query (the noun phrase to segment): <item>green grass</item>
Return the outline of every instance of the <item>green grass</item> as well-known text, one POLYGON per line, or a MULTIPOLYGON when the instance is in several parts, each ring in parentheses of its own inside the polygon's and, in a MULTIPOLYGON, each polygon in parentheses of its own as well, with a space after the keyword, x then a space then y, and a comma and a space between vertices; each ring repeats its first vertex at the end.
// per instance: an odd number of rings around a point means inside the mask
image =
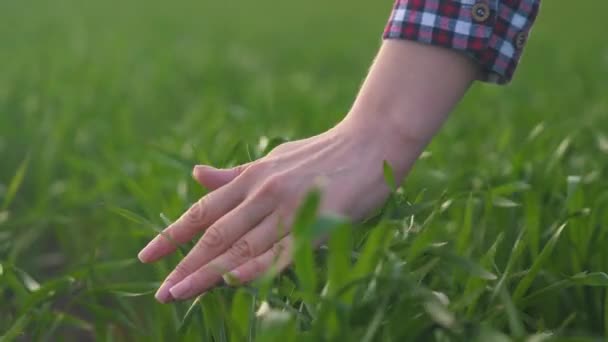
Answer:
POLYGON ((300 226, 331 232, 329 247, 313 254, 300 250, 295 268, 276 279, 267 279, 240 289, 221 287, 191 303, 158 305, 151 294, 180 256, 154 266, 140 265, 134 256, 152 235, 204 193, 190 178, 190 167, 197 163, 229 166, 261 155, 260 140, 277 137, 293 139, 324 131, 345 114, 380 42, 379 37, 390 8, 390 1, 270 1, 232 2, 180 0, 172 2, 144 1, 7 0, 0 2, 0 332, 1 340, 100 340, 117 341, 228 340, 299 341, 303 340, 406 341, 601 340, 608 332, 608 148, 608 48, 605 0, 546 0, 515 81, 507 88, 476 84, 385 209, 384 216, 356 227, 304 217, 300 226), (264 301, 272 308, 258 319, 253 315, 264 301))

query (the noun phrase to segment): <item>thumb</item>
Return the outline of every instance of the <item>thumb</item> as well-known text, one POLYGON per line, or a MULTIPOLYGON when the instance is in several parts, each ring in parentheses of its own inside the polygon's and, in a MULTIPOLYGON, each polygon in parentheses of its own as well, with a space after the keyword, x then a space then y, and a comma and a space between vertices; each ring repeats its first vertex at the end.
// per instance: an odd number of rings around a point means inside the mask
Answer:
POLYGON ((196 165, 193 170, 193 178, 199 183, 211 191, 215 190, 230 182, 239 175, 247 168, 248 164, 242 165, 227 169, 219 169, 206 165, 196 165))

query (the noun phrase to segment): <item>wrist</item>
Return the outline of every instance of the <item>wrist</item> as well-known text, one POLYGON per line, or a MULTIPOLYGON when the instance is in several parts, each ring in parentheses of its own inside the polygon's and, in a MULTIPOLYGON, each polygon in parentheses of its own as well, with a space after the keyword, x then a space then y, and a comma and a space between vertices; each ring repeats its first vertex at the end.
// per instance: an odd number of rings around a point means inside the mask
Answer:
POLYGON ((354 146, 360 146, 359 151, 374 151, 378 154, 377 162, 380 163, 384 161, 388 162, 394 172, 396 178, 400 180, 406 175, 424 148, 426 142, 408 136, 403 134, 401 129, 395 125, 391 125, 390 120, 377 120, 385 116, 371 112, 363 113, 356 113, 351 111, 335 128, 340 135, 353 142, 354 146))
POLYGON ((432 135, 416 129, 408 123, 407 116, 402 113, 401 106, 396 103, 394 109, 388 107, 382 108, 376 108, 354 107, 345 117, 342 121, 343 125, 348 126, 354 131, 364 134, 368 134, 388 143, 397 148, 406 148, 420 150, 424 148, 432 135))
POLYGON ((363 84, 349 113, 339 125, 356 136, 361 136, 363 143, 379 144, 382 156, 389 162, 398 176, 403 177, 427 144, 436 133, 456 104, 463 96, 478 72, 478 68, 470 58, 460 53, 444 48, 407 41, 396 41, 386 40, 383 44, 363 84))

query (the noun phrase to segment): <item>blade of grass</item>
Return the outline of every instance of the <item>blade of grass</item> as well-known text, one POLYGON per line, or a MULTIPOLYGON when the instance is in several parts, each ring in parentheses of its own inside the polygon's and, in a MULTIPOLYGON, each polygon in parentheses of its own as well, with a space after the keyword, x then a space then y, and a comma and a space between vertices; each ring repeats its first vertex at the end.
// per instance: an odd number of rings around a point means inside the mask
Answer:
POLYGON ((519 338, 523 337, 525 332, 523 324, 520 318, 513 300, 507 292, 506 288, 503 287, 501 290, 499 295, 502 302, 506 311, 507 316, 510 330, 514 337, 519 338))
POLYGON ((329 250, 328 263, 327 267, 329 288, 328 295, 332 296, 341 287, 350 280, 351 271, 351 264, 350 259, 352 247, 352 235, 350 226, 346 225, 342 225, 332 231, 329 243, 329 250))
POLYGON ((243 290, 239 289, 233 297, 231 312, 231 319, 232 327, 230 330, 230 341, 249 341, 253 340, 252 331, 251 329, 253 324, 252 319, 254 315, 253 309, 255 304, 254 299, 251 295, 243 290))
POLYGON ((558 228, 542 250, 522 280, 518 284, 514 292, 513 297, 513 301, 518 302, 520 301, 533 282, 537 276, 541 269, 548 260, 552 253, 554 248, 558 241, 560 236, 567 224, 565 223, 558 228))
POLYGON ((471 192, 466 203, 463 223, 458 235, 457 243, 456 248, 459 254, 464 254, 468 246, 471 246, 470 239, 471 234, 473 229, 472 226, 473 215, 474 205, 474 199, 471 192))
POLYGON ((523 253, 525 245, 524 240, 525 231, 522 230, 514 242, 513 247, 506 265, 504 270, 499 280, 493 290, 491 296, 491 300, 494 300, 498 295, 504 286, 505 286, 509 276, 511 276, 512 270, 516 263, 519 259, 523 253))
POLYGON ((0 342, 9 342, 17 339, 19 335, 23 333, 26 326, 29 322, 31 318, 30 313, 25 313, 18 318, 4 334, 4 335, 0 336, 0 342))
POLYGON ((317 282, 317 276, 315 269, 313 250, 313 245, 311 228, 315 221, 318 208, 320 201, 320 193, 317 191, 313 191, 305 198, 296 215, 296 219, 294 222, 293 228, 295 239, 295 243, 294 262, 296 274, 302 288, 302 292, 306 294, 308 300, 312 300, 312 295, 316 292, 317 282))
POLYGON ((30 158, 29 155, 20 163, 12 179, 9 183, 4 199, 0 212, 6 210, 14 199, 19 189, 22 184, 29 162, 30 158))
POLYGON ((192 303, 187 310, 178 326, 177 333, 180 336, 184 336, 187 332, 187 331, 190 326, 194 316, 202 315, 201 310, 198 310, 201 297, 202 296, 198 296, 192 303))

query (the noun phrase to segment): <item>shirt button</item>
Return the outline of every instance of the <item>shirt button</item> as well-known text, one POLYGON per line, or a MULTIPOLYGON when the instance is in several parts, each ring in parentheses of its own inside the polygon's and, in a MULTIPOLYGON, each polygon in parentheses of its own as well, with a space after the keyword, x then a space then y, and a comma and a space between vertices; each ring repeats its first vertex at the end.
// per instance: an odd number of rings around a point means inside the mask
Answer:
POLYGON ((515 40, 515 45, 517 49, 522 49, 525 45, 527 38, 527 36, 525 32, 523 31, 521 31, 516 35, 515 40))
POLYGON ((481 3, 476 3, 472 8, 472 13, 473 19, 477 22, 485 22, 490 16, 490 9, 488 5, 486 3, 480 2, 481 3))

